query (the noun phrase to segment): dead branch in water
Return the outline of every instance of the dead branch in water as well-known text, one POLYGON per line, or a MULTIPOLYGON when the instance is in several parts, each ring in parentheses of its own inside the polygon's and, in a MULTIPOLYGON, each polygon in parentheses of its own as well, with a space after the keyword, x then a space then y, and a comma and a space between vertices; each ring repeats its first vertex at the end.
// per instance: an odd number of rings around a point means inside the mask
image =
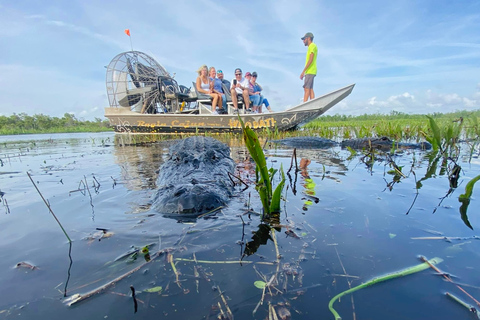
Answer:
POLYGON ((150 263, 163 254, 163 253, 171 251, 171 249, 164 249, 159 251, 152 255, 150 260, 145 262, 139 266, 118 277, 107 283, 103 285, 98 288, 84 294, 77 294, 73 295, 69 298, 63 301, 69 306, 71 306, 87 299, 91 297, 104 291, 118 282, 134 273, 139 270, 146 265, 150 263))
POLYGON ((35 188, 39 194, 46 205, 50 212, 53 216, 59 225, 70 243, 72 242, 70 238, 66 232, 62 225, 54 213, 50 205, 43 196, 39 189, 33 180, 29 172, 27 172, 27 174, 35 188))

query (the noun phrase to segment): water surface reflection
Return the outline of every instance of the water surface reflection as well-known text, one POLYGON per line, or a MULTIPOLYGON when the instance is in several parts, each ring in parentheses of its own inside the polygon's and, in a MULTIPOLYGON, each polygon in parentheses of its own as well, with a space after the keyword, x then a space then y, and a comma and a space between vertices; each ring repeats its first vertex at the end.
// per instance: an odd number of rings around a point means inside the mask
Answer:
MULTIPOLYGON (((130 286, 135 288, 139 307, 136 315, 146 319, 215 319, 223 312, 226 318, 230 312, 238 319, 266 319, 272 305, 279 314, 291 313, 291 319, 332 318, 327 302, 336 294, 377 276, 417 264, 417 255, 444 258, 441 269, 458 277, 472 295, 479 297, 480 280, 474 267, 480 263, 479 246, 475 233, 480 223, 474 194, 471 200, 468 216, 473 230, 465 226, 459 214, 458 197, 467 182, 480 172, 478 163, 459 162, 463 169, 458 179, 458 186, 439 203, 451 186, 448 175, 430 174, 431 166, 424 153, 405 152, 392 158, 396 166, 402 167, 403 176, 391 174, 392 166, 388 158, 378 156, 367 165, 361 154, 352 158, 349 152, 335 147, 322 150, 297 150, 298 172, 293 171, 283 196, 285 201, 273 235, 260 219, 261 205, 254 187, 255 168, 241 142, 232 142, 232 157, 237 162, 238 174, 250 187, 238 186, 229 206, 213 215, 187 223, 179 223, 150 210, 148 204, 155 190, 158 171, 166 156, 169 141, 139 146, 116 146, 111 143, 113 135, 104 134, 9 137, 2 142, 0 177, 0 189, 10 208, 0 214, 1 285, 0 318, 13 319, 72 319, 99 318, 130 319, 135 316, 130 286), (136 271, 100 293, 73 307, 64 306, 62 297, 68 269, 68 243, 26 176, 25 171, 29 171, 72 239, 72 264, 68 295, 89 292, 139 267, 136 271), (100 184, 98 193, 86 194, 71 191, 77 189, 81 180, 93 185, 93 175, 100 184), (271 281, 261 305, 262 291, 255 286, 255 281, 271 281), (162 253, 146 264, 144 249, 148 244, 151 258, 157 252, 162 253), (38 269, 14 268, 21 261, 36 265, 38 269), (97 228, 109 230, 109 237, 105 236, 97 228), (91 201, 95 207, 95 220, 91 214, 91 201)), ((427 270, 423 272, 367 288, 334 304, 343 319, 363 318, 376 319, 447 319, 468 317, 466 310, 446 298, 443 293, 448 290, 461 296, 451 284, 427 270)), ((287 170, 290 166, 293 149, 267 145, 268 166, 278 169, 282 165, 287 170)))

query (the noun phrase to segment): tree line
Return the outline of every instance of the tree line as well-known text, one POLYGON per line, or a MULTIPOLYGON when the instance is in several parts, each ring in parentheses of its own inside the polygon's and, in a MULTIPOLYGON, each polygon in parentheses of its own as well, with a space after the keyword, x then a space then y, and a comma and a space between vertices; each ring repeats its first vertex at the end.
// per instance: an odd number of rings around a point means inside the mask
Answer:
POLYGON ((42 114, 36 114, 32 116, 25 113, 14 114, 10 116, 0 115, 0 134, 6 135, 7 134, 47 133, 74 132, 91 132, 110 131, 108 120, 104 120, 97 118, 93 121, 77 119, 74 114, 65 113, 63 117, 53 117, 42 114))

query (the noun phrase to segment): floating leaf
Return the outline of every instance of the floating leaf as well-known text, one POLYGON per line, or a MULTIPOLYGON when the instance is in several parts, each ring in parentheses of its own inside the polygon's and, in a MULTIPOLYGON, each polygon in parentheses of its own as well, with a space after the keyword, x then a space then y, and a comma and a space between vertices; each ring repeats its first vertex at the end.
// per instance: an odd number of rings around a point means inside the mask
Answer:
POLYGON ((389 237, 392 239, 396 237, 398 235, 391 233, 389 233, 389 237))
POLYGON ((158 293, 156 292, 160 293, 163 289, 163 287, 161 286, 155 286, 157 287, 153 287, 148 289, 143 290, 144 292, 153 293, 158 293))
POLYGON ((266 287, 266 283, 263 281, 262 281, 258 280, 260 281, 255 281, 254 284, 257 288, 262 289, 264 289, 266 287))

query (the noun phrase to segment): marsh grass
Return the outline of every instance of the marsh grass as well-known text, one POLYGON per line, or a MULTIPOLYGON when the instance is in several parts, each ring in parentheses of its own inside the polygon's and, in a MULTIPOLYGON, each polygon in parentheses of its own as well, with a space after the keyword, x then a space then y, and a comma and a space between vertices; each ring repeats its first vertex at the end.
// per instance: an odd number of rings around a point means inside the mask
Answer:
MULTIPOLYGON (((353 117, 336 115, 332 116, 323 116, 307 124, 303 127, 303 131, 331 139, 341 139, 360 138, 378 136, 385 136, 397 141, 419 141, 425 136, 424 133, 428 135, 433 134, 429 123, 428 116, 419 114, 411 115, 397 112, 393 112, 389 115, 379 114, 365 115, 353 117)), ((478 139, 480 136, 479 124, 480 110, 468 112, 464 111, 442 114, 438 113, 427 115, 434 120, 440 128, 451 126, 452 122, 465 121, 462 133, 464 139, 478 139)))

